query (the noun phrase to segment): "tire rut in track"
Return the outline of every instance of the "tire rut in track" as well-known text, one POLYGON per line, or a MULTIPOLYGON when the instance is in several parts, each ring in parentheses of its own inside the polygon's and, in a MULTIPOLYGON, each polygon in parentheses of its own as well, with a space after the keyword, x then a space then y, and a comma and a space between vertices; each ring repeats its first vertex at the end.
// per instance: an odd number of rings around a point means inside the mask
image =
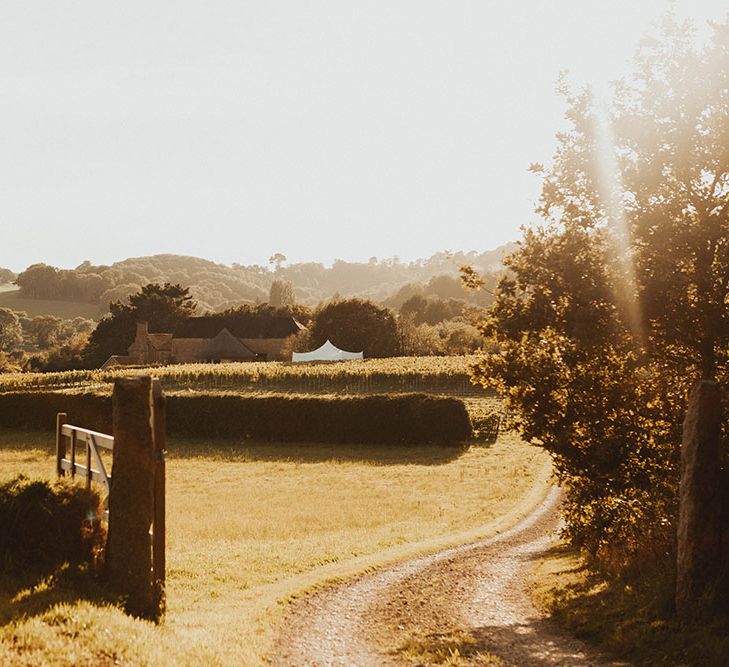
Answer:
POLYGON ((534 561, 555 543, 559 522, 559 491, 553 486, 539 506, 513 528, 489 538, 407 561, 322 589, 296 603, 283 623, 272 661, 273 665, 382 665, 427 664, 427 658, 397 650, 403 647, 445 645, 458 650, 465 664, 490 664, 488 655, 498 655, 507 665, 563 665, 567 667, 619 664, 564 633, 536 610, 530 599, 527 580, 534 561))

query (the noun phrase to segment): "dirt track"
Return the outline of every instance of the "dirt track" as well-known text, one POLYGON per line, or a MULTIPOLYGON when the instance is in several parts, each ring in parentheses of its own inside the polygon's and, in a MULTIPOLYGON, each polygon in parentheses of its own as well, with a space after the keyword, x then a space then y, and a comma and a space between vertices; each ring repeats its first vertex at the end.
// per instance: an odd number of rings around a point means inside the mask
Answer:
POLYGON ((536 510, 512 529, 487 539, 404 562, 319 591, 297 603, 283 624, 272 662, 276 665, 375 665, 438 664, 440 655, 458 655, 461 664, 552 665, 619 665, 591 650, 581 642, 563 634, 549 621, 541 617, 531 602, 527 590, 527 581, 532 562, 554 543, 558 526, 559 491, 553 487, 536 510))

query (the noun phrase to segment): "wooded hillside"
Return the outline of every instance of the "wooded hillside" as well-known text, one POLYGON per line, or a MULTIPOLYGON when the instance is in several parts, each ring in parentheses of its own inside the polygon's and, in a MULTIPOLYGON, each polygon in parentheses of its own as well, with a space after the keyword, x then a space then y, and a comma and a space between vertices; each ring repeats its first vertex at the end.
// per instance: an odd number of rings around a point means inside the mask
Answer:
POLYGON ((75 301, 98 304, 101 313, 106 311, 110 302, 124 299, 150 283, 173 283, 188 287, 201 312, 218 311, 248 303, 268 301, 271 285, 275 279, 293 283, 295 300, 299 303, 313 305, 333 296, 359 296, 383 302, 405 287, 405 300, 414 294, 434 294, 446 298, 463 296, 455 293, 441 293, 443 289, 458 292, 461 288, 455 279, 449 284, 431 284, 434 278, 444 276, 456 278, 460 264, 470 264, 485 274, 500 269, 502 256, 514 247, 510 245, 481 253, 437 253, 427 259, 404 263, 395 258, 380 260, 373 257, 366 264, 336 260, 330 268, 318 262, 286 265, 283 255, 273 255, 269 266, 232 264, 228 266, 200 258, 167 254, 127 259, 110 265, 94 265, 87 261, 73 269, 61 269, 45 264, 34 264, 16 276, 22 298, 75 301))

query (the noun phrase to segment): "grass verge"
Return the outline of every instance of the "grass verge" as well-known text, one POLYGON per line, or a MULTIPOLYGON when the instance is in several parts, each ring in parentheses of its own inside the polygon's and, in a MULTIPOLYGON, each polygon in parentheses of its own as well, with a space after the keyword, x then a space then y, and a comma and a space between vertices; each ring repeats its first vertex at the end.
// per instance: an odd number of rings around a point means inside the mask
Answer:
POLYGON ((399 649, 396 655, 411 664, 428 665, 434 665, 446 667, 464 667, 475 664, 491 667, 502 667, 507 664, 498 656, 478 650, 478 642, 470 633, 463 631, 453 631, 447 633, 431 635, 412 639, 399 649))
MULTIPOLYGON (((309 588, 380 565, 492 534, 515 523, 540 501, 550 475, 550 462, 543 452, 507 435, 492 445, 464 449, 429 446, 412 447, 261 443, 229 441, 208 442, 170 439, 168 467, 168 555, 167 616, 161 627, 126 617, 89 584, 81 586, 64 576, 37 582, 0 581, 0 664, 36 665, 147 664, 261 664, 273 638, 275 625, 286 609, 286 603, 309 588)), ((52 437, 47 434, 0 430, 0 481, 21 473, 48 477, 53 472, 52 437)))
POLYGON ((672 592, 650 581, 644 581, 640 587, 607 579, 587 569, 575 551, 562 547, 551 551, 538 563, 533 574, 533 596, 538 606, 572 634, 596 644, 620 659, 636 665, 648 665, 725 667, 729 662, 729 617, 698 620, 694 625, 682 625, 672 616, 671 607, 672 592))

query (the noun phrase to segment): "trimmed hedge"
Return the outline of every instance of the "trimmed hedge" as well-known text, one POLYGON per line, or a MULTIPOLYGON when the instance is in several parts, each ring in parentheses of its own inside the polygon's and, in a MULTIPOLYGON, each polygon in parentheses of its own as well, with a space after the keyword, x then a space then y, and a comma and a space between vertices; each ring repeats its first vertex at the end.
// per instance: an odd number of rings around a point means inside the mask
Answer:
MULTIPOLYGON (((472 436, 471 424, 463 402, 457 399, 416 394, 355 396, 334 398, 284 395, 252 396, 232 394, 203 394, 181 395, 167 394, 167 429, 170 434, 189 436, 248 438, 261 440, 342 443, 420 444, 427 443, 450 444, 461 442, 472 436)), ((56 412, 66 412, 70 423, 111 434, 111 396, 90 393, 33 392, 0 394, 0 426, 43 430, 55 428, 56 412)))
POLYGON ((61 480, 51 483, 44 480, 34 480, 21 475, 0 486, 0 559, 3 571, 44 574, 52 572, 65 563, 77 564, 92 561, 99 546, 103 541, 103 530, 99 522, 100 500, 95 491, 61 480))

